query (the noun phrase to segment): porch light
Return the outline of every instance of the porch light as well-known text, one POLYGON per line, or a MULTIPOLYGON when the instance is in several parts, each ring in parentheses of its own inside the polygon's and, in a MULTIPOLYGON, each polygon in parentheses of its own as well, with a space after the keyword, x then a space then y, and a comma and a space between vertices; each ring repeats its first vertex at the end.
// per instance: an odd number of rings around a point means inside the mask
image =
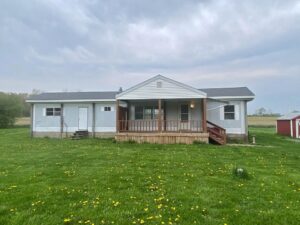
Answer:
POLYGON ((190 107, 191 108, 193 109, 195 107, 194 102, 191 102, 190 107))

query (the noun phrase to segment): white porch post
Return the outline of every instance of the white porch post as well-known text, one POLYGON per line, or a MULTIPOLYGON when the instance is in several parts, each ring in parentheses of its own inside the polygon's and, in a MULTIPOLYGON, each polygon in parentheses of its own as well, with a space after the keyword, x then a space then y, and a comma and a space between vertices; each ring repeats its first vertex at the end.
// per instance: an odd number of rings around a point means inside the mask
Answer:
POLYGON ((159 113, 158 118, 159 116, 158 123, 158 131, 161 132, 162 130, 162 125, 161 114, 162 116, 161 111, 161 99, 159 99, 158 102, 158 107, 159 113))
POLYGON ((204 98, 202 100, 202 126, 203 132, 207 132, 207 114, 206 116, 207 110, 207 100, 208 99, 204 98))
POLYGON ((119 128, 120 123, 119 118, 120 120, 119 115, 120 115, 119 110, 119 100, 117 100, 116 103, 116 131, 118 134, 120 129, 119 128))

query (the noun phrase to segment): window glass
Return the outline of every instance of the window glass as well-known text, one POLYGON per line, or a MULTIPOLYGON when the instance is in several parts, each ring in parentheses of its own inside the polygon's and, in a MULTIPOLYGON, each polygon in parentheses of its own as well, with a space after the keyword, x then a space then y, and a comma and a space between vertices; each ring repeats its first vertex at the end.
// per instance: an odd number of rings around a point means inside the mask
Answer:
POLYGON ((189 117, 189 106, 186 104, 182 105, 181 106, 181 117, 180 115, 181 121, 188 121, 189 117))
POLYGON ((153 119, 153 107, 149 106, 148 106, 144 108, 144 118, 145 120, 149 120, 153 119))
POLYGON ((234 120, 235 118, 235 109, 234 105, 226 105, 224 108, 224 119, 227 120, 234 120))
POLYGON ((139 106, 136 106, 135 109, 135 118, 136 120, 140 120, 143 119, 143 107, 139 106))
POLYGON ((54 115, 53 108, 46 108, 46 116, 53 116, 54 115))
POLYGON ((60 116, 61 114, 61 108, 54 108, 54 116, 60 116))
POLYGON ((105 108, 104 106, 104 111, 111 111, 111 107, 110 106, 106 106, 105 108))
MULTIPOLYGON (((135 119, 137 120, 142 119, 147 120, 158 119, 159 117, 159 110, 157 106, 144 106, 146 107, 140 106, 136 106, 135 109, 135 119)), ((164 113, 164 109, 162 107, 161 112, 162 117, 164 113)))
POLYGON ((46 108, 46 116, 60 116, 61 114, 61 108, 46 108))

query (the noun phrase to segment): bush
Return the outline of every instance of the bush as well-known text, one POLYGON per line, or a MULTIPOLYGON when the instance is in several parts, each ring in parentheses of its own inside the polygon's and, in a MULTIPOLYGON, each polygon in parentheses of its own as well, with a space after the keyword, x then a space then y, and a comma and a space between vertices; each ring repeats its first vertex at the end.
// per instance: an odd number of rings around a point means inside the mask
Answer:
POLYGON ((232 173, 234 177, 242 179, 248 179, 250 178, 248 173, 246 169, 239 167, 235 167, 234 169, 233 167, 232 173))
POLYGON ((11 94, 0 93, 0 128, 6 128, 14 125, 15 119, 16 117, 21 115, 22 105, 22 104, 19 97, 17 95, 11 94))

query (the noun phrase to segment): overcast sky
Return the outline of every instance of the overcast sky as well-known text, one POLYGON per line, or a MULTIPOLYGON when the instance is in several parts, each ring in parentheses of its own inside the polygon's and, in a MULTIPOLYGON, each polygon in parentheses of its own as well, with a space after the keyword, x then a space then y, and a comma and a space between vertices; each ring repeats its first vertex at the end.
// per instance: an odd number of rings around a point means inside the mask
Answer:
POLYGON ((11 92, 30 92, 34 89, 46 91, 93 91, 116 90, 121 86, 125 89, 152 76, 160 74, 198 88, 248 86, 256 95, 256 99, 249 104, 250 112, 261 106, 283 113, 296 109, 300 110, 300 1, 238 0, 203 1, 189 0, 153 0, 149 1, 111 0, 1 0, 0 5, 0 91, 11 92))

